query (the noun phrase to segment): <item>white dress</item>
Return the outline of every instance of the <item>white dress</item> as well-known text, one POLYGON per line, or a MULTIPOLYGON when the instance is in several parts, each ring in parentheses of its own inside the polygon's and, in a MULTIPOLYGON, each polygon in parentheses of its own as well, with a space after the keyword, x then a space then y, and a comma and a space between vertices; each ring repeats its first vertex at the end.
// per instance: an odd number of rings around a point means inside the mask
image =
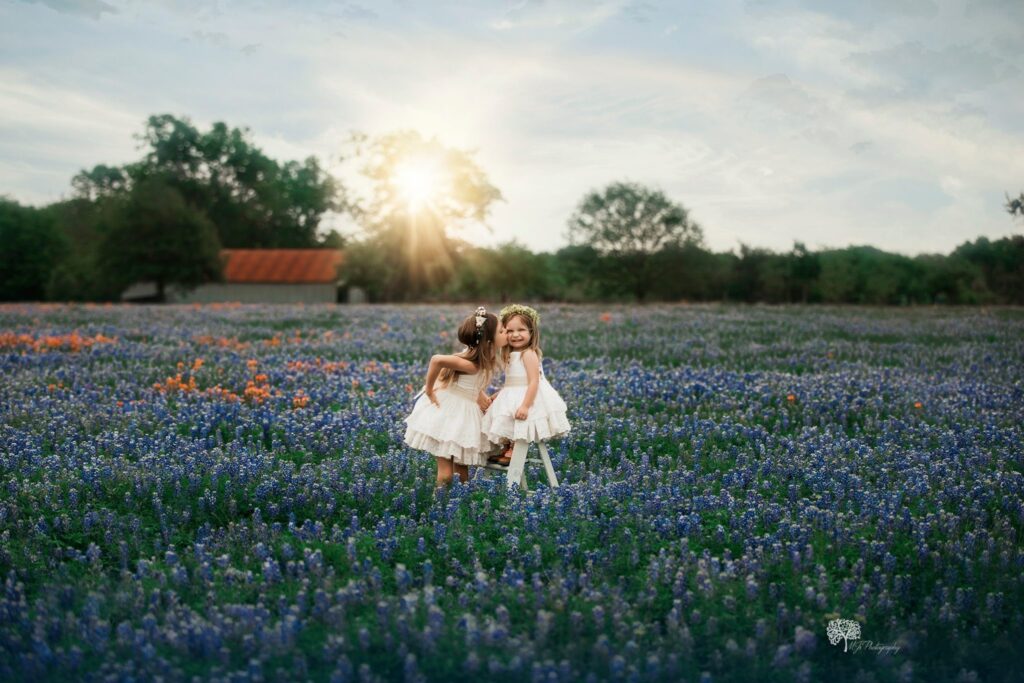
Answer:
POLYGON ((403 441, 412 448, 426 451, 437 457, 452 458, 457 465, 486 465, 486 457, 481 454, 481 424, 482 412, 476 400, 483 386, 484 373, 480 372, 473 375, 461 373, 447 386, 436 390, 435 395, 439 405, 434 405, 425 394, 419 397, 406 421, 407 426, 403 441))
POLYGON ((538 391, 525 420, 515 420, 515 413, 522 403, 527 390, 528 380, 525 366, 522 361, 521 352, 511 352, 505 372, 505 382, 502 388, 483 417, 482 428, 485 439, 493 444, 509 441, 522 440, 538 442, 556 438, 569 433, 570 425, 566 416, 566 404, 545 377, 541 363, 538 391))

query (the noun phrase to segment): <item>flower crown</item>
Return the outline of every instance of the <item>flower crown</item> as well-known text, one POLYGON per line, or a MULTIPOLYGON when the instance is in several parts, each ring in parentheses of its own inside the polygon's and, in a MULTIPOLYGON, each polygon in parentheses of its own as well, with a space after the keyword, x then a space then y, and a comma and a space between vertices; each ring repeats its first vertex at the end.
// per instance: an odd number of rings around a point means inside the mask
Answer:
POLYGON ((531 320, 535 329, 539 326, 539 315, 536 310, 531 307, 519 304, 511 304, 501 309, 500 315, 500 319, 505 320, 510 317, 516 315, 522 316, 531 320))
POLYGON ((485 307, 481 306, 475 310, 475 324, 476 328, 475 337, 475 345, 479 345, 483 335, 483 328, 486 318, 487 313, 485 307))

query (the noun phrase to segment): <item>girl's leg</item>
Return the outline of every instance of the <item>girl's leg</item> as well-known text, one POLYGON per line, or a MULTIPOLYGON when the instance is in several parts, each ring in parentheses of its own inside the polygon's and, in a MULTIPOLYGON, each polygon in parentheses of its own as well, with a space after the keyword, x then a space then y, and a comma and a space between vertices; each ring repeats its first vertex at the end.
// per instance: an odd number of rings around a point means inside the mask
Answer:
POLYGON ((469 469, 467 465, 459 464, 454 464, 454 474, 459 476, 461 483, 467 483, 469 478, 469 469))
POLYGON ((437 465, 437 474, 435 486, 439 487, 445 485, 450 484, 453 476, 453 462, 450 458, 435 457, 437 465))

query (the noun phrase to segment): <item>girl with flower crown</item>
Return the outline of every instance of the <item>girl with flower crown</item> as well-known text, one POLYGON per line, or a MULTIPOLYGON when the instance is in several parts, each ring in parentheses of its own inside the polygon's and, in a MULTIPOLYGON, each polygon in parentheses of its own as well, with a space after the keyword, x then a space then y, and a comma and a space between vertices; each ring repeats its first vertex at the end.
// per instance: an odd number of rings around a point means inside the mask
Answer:
POLYGON ((486 458, 481 453, 481 426, 482 412, 491 402, 485 391, 497 365, 496 353, 505 346, 505 335, 496 316, 479 307, 474 315, 467 317, 458 328, 457 339, 467 347, 461 353, 450 355, 435 355, 430 359, 424 388, 406 421, 404 441, 410 447, 429 452, 435 457, 437 466, 436 485, 449 484, 456 473, 464 483, 468 478, 468 466, 486 464, 486 458))
POLYGON ((529 306, 514 304, 503 308, 500 315, 508 342, 501 354, 505 372, 504 385, 494 397, 482 421, 483 434, 487 441, 502 448, 500 454, 489 456, 491 461, 503 465, 510 464, 512 447, 516 441, 541 442, 568 434, 571 427, 566 417, 566 404, 544 376, 540 343, 539 314, 529 306))

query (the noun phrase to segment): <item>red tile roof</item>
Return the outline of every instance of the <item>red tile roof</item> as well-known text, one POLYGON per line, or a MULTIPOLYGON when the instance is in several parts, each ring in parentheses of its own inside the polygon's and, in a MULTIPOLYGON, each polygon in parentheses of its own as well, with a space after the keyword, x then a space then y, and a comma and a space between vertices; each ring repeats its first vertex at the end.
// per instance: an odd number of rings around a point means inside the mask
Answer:
POLYGON ((338 280, 337 269, 343 261, 342 251, 333 249, 224 249, 221 253, 225 259, 224 278, 226 283, 333 283, 338 280))

